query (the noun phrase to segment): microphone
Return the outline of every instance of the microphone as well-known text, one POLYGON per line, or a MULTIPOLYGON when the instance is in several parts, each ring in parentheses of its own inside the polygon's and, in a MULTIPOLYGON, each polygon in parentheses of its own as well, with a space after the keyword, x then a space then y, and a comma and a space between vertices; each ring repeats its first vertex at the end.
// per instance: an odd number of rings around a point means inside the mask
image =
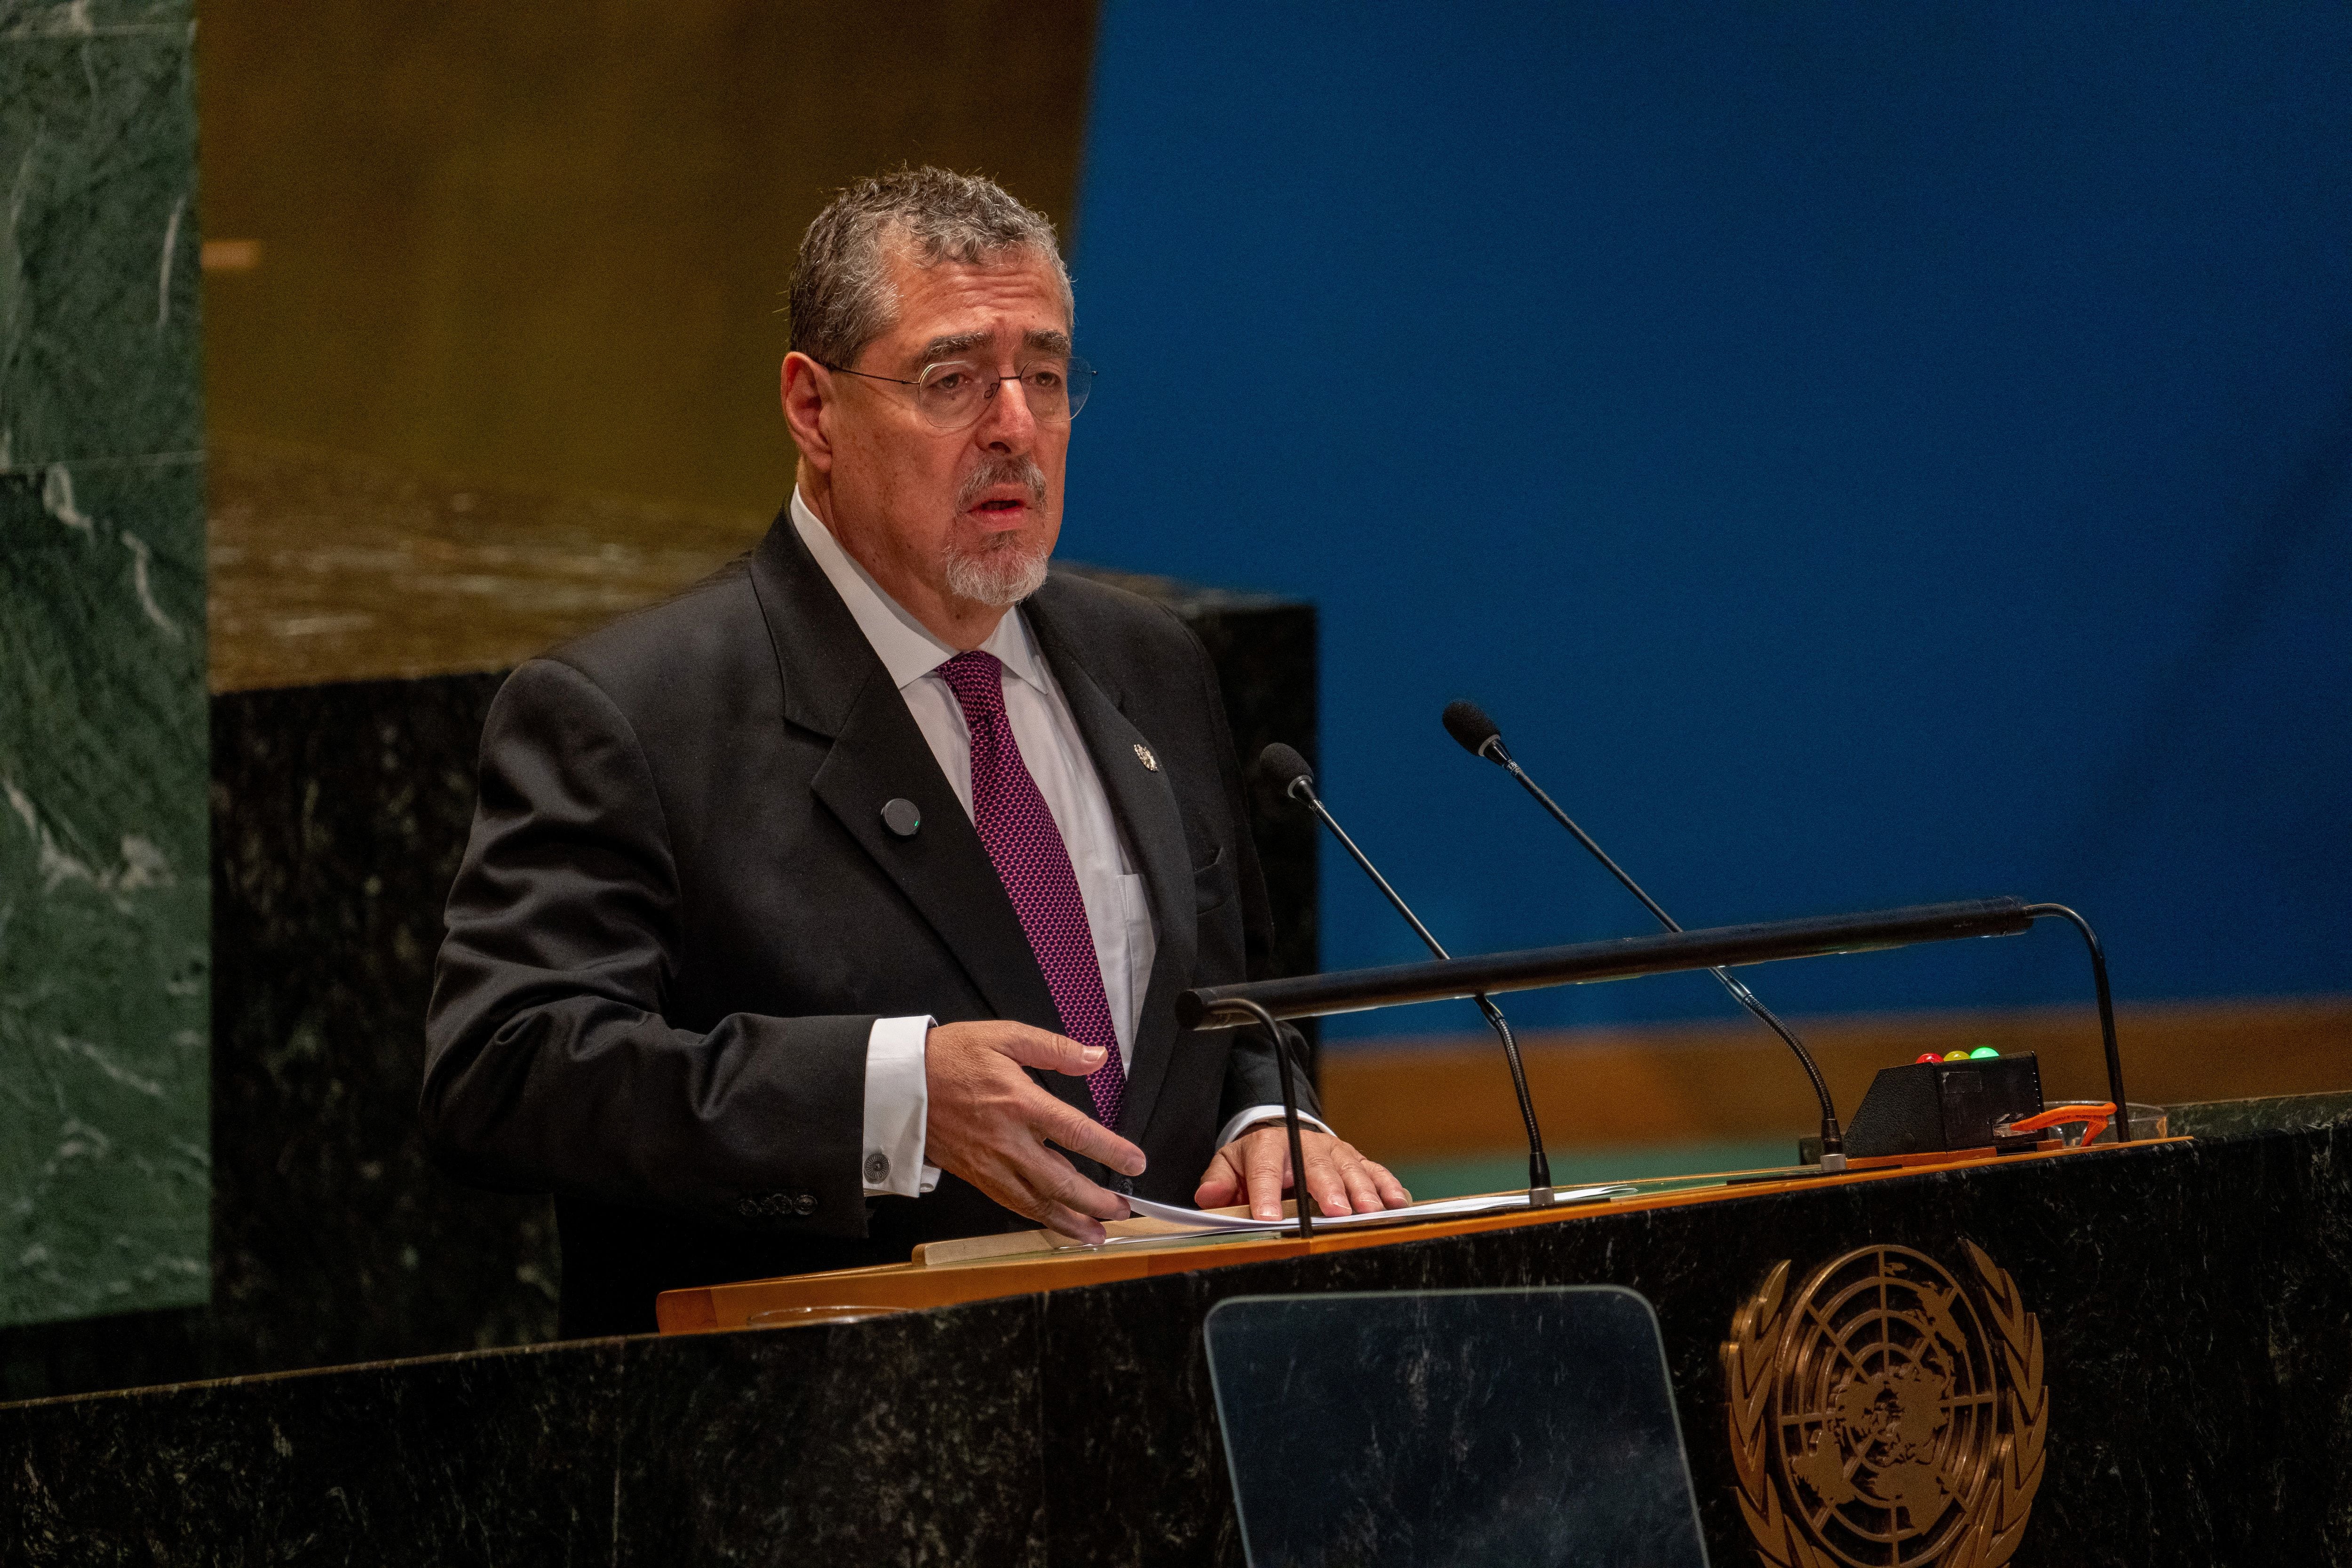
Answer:
MULTIPOLYGON (((1450 955, 1336 820, 1315 791, 1313 771, 1297 751, 1278 742, 1264 748, 1257 762, 1259 775, 1290 798, 1304 802, 1365 873, 1436 958, 1446 961, 1450 955)), ((1553 1191, 1548 1162, 1517 1045, 1505 1016, 1487 995, 1480 992, 1473 999, 1503 1045, 1529 1144, 1529 1205, 1539 1208, 1552 1205, 1553 1191)))
MULTIPOLYGON (((1446 731, 1466 752, 1503 767, 1670 932, 1684 930, 1533 781, 1510 754, 1494 721, 1475 702, 1458 699, 1445 707, 1442 721, 1446 731)), ((1746 985, 1723 967, 1709 970, 1745 1009, 1780 1037, 1796 1056, 1811 1081, 1822 1112, 1822 1169, 1828 1173, 1846 1168, 1842 1134, 1830 1090, 1812 1057, 1795 1033, 1759 1001, 1746 985)))

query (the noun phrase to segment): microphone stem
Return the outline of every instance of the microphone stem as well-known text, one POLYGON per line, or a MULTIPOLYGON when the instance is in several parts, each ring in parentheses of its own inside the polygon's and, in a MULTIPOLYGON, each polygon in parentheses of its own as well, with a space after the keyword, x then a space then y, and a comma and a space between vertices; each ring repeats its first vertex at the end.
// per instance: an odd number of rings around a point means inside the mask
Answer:
MULTIPOLYGON (((1780 1037, 1797 1057, 1815 1092, 1822 1114, 1824 1163, 1833 1156, 1843 1164, 1843 1140, 1830 1091, 1811 1054, 1792 1030, 1758 999, 1745 984, 1722 967, 1709 970, 1738 1004, 1780 1037)), ((1654 900, 1511 758, 1497 736, 1486 745, 1511 775, 1669 931, 1678 932, 1684 929, 1654 900)))
MULTIPOLYGON (((1473 999, 1502 1042, 1529 1144, 1530 1193, 1538 1206, 1549 1205, 1551 1183, 1547 1152, 1543 1144, 1519 1049, 1514 1035, 1499 1007, 1483 992, 1473 999)), ((1305 780, 1293 784, 1292 793, 1303 800, 1412 929, 1435 958, 1445 960, 1451 956, 1341 826, 1305 780)))
POLYGON ((1295 1198, 1296 1234, 1301 1241, 1311 1240, 1313 1234, 1313 1216, 1318 1210, 1306 1184, 1302 1139, 1288 1040, 1300 1037, 1297 1030, 1275 1019, 1267 1009, 1254 1001, 1241 1000, 1238 1005, 1253 1015, 1268 1034, 1276 1054, 1279 1085, 1282 1097, 1295 1198))
POLYGON ((1511 775, 1593 857, 1670 931, 1680 931, 1683 928, 1625 872, 1507 753, 1497 740, 1489 743, 1511 775))
POLYGON ((1444 961, 1451 956, 1340 826, 1314 792, 1303 781, 1293 786, 1293 792, 1300 796, 1412 929, 1434 956, 1444 961))
POLYGON ((2053 903, 2028 905, 2023 913, 2036 919, 2055 915, 2071 922, 2084 940, 2092 964, 2111 1098, 2117 1109, 2113 1125, 2117 1144, 2131 1142, 2130 1110, 2126 1096, 2110 989, 2102 944, 2086 920, 2069 907, 2053 903))
POLYGON ((1521 1057, 1515 1036, 1503 1013, 1485 994, 1477 994, 1474 999, 1502 1042, 1518 1104, 1529 1140, 1529 1172, 1531 1194, 1543 1194, 1547 1204, 1552 1184, 1546 1149, 1543 1145, 1521 1057))

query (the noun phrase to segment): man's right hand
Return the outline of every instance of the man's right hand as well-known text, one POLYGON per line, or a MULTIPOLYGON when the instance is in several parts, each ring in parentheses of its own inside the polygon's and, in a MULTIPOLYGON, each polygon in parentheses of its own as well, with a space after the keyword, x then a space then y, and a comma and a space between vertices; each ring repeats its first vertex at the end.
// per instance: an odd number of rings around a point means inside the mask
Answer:
POLYGON ((1100 1221, 1127 1217, 1125 1199, 1086 1180, 1047 1141, 1131 1177, 1142 1173, 1147 1164, 1141 1151, 1082 1111, 1045 1092, 1023 1070, 1025 1066, 1084 1077, 1102 1067, 1106 1052, 1029 1026, 1004 1020, 934 1026, 926 1037, 926 1070, 929 1101, 925 1160, 972 1184, 997 1203, 1082 1242, 1099 1243, 1106 1235, 1100 1221))

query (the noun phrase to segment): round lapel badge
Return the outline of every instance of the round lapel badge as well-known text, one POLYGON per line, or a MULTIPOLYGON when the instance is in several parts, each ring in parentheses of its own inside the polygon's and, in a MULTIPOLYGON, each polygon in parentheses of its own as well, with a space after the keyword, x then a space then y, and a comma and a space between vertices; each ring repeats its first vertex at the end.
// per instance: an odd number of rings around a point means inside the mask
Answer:
POLYGON ((910 801, 902 797, 890 799, 882 806, 880 815, 885 826, 893 834, 902 838, 910 838, 917 834, 921 821, 919 809, 910 801))

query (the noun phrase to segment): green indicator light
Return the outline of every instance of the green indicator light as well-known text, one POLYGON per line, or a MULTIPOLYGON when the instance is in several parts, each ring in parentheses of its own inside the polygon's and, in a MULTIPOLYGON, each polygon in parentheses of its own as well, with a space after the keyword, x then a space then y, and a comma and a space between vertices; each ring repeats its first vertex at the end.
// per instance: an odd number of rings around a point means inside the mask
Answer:
POLYGON ((2000 1053, 1997 1049, 1989 1046, 1975 1047, 1969 1054, 1971 1058, 1999 1058, 2000 1053))

